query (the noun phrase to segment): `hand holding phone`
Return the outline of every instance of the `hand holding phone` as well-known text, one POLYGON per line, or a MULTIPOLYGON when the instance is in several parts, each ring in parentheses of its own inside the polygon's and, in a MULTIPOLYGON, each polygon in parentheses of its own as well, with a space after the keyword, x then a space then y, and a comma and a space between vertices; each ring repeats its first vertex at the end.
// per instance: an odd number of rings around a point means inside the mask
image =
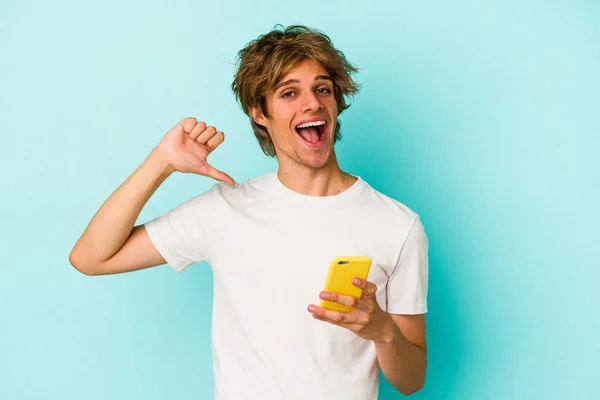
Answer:
MULTIPOLYGON (((352 282, 353 278, 358 278, 366 281, 372 261, 368 256, 339 256, 333 258, 331 262, 325 284, 324 290, 328 292, 334 292, 355 297, 355 298, 360 299, 362 295, 362 289, 354 286, 352 282)), ((350 312, 353 308, 345 305, 321 299, 320 303, 320 307, 335 311, 350 312)))

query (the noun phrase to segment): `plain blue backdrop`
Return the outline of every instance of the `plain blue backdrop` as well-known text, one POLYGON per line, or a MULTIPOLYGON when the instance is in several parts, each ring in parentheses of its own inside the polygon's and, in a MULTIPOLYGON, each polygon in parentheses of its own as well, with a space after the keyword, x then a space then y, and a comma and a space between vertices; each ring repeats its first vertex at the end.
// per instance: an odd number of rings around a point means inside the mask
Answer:
MULTIPOLYGON (((275 170, 276 162, 263 155, 230 89, 236 52, 249 41, 279 24, 303 23, 325 31, 360 71, 356 78, 364 88, 342 116, 344 138, 337 147, 342 167, 420 213, 431 243, 428 328, 429 366, 426 387, 413 398, 458 400, 551 399, 600 399, 600 324, 598 315, 600 167, 600 2, 582 1, 321 2, 153 1, 2 1, 0 8, 0 158, 2 177, 0 203, 0 400, 41 399, 211 399, 213 394, 210 336, 212 277, 208 264, 197 264, 178 275, 167 266, 117 276, 89 277, 78 273, 67 261, 72 246, 103 201, 129 176, 172 125, 188 115, 204 120, 227 133, 227 141, 210 160, 239 182, 275 170)), ((137 222, 147 221, 212 186, 210 179, 191 175, 173 175, 152 197, 137 222)), ((382 383, 380 399, 401 398, 387 383, 382 383)))

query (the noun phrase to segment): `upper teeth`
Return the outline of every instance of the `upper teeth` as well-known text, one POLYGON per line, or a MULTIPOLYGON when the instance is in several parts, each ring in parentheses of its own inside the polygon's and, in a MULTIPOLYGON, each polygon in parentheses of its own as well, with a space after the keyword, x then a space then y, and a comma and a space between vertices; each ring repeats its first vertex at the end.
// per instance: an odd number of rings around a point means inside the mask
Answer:
POLYGON ((325 121, 316 121, 314 122, 308 122, 297 126, 297 129, 310 127, 311 126, 318 126, 325 125, 325 121))

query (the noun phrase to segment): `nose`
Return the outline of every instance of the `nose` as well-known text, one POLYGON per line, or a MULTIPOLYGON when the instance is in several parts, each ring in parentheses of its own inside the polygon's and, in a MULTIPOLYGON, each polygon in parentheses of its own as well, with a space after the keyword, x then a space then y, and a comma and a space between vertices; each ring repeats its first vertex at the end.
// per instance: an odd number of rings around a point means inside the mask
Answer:
POLYGON ((307 90, 309 91, 306 91, 302 98, 303 100, 302 107, 302 111, 305 112, 311 111, 318 110, 322 108, 322 104, 317 96, 312 90, 307 90))

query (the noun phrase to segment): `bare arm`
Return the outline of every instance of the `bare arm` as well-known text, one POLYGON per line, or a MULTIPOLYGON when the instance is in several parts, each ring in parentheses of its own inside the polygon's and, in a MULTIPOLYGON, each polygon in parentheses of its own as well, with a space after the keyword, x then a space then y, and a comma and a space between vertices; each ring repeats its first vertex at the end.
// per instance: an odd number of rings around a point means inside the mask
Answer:
POLYGON ((382 341, 374 341, 378 360, 383 373, 387 380, 403 394, 407 395, 416 392, 424 385, 427 365, 425 324, 425 315, 403 315, 389 314, 390 318, 386 326, 387 333, 382 341))
POLYGON ((154 192, 173 171, 165 159, 157 151, 153 151, 134 172, 103 204, 93 217, 71 252, 69 259, 72 265, 81 272, 87 275, 109 274, 132 271, 162 264, 166 262, 152 244, 143 226, 133 227, 142 209, 154 192))
POLYGON ((210 166, 206 160, 208 155, 224 141, 224 135, 213 127, 208 127, 202 122, 197 122, 195 118, 186 118, 173 127, 130 177, 122 183, 112 195, 107 199, 96 213, 73 248, 69 256, 70 263, 78 270, 87 275, 105 275, 132 271, 163 264, 166 262, 153 245, 143 225, 133 226, 144 206, 155 191, 173 172, 193 173, 214 178, 232 184, 236 184, 229 175, 210 166))
POLYGON ((349 312, 340 312, 310 304, 308 310, 316 319, 334 324, 350 330, 364 339, 374 341, 376 353, 379 364, 386 379, 404 395, 412 394, 420 389, 424 385, 427 363, 426 348, 425 315, 408 315, 390 314, 381 309, 376 300, 377 287, 374 283, 355 278, 353 284, 363 290, 362 298, 358 299, 352 296, 333 292, 322 291, 319 298, 335 302, 354 308, 349 312))

